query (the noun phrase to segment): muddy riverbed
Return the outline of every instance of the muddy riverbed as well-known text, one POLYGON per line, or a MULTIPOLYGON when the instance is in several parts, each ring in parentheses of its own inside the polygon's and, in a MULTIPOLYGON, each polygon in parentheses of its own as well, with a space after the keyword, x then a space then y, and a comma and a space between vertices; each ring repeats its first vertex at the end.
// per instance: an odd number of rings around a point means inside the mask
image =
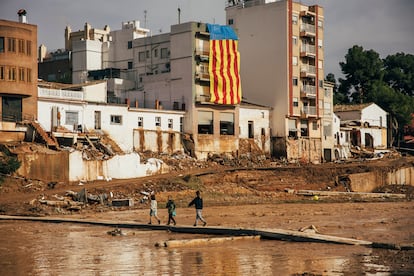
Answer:
MULTIPOLYGON (((182 246, 170 248, 161 248, 154 246, 157 242, 169 240, 199 238, 204 236, 172 233, 167 231, 146 231, 135 229, 121 229, 123 236, 114 236, 107 234, 114 228, 70 223, 51 223, 12 221, 0 221, 0 275, 85 275, 282 275, 412 275, 414 271, 414 250, 373 249, 368 247, 320 243, 309 243, 272 240, 252 240, 230 241, 217 244, 203 244, 195 246, 182 246)), ((414 240, 414 204, 410 202, 356 203, 324 203, 318 202, 305 204, 267 204, 235 206, 206 206, 204 214, 209 226, 216 226, 297 230, 303 226, 314 225, 320 233, 324 234, 386 243, 409 244, 414 240)), ((139 209, 93 213, 87 212, 68 216, 64 218, 99 219, 148 223, 148 209, 139 209)), ((194 212, 193 208, 177 208, 177 224, 189 226, 193 224, 194 212)), ((159 213, 162 223, 166 223, 166 209, 160 208, 159 213)))

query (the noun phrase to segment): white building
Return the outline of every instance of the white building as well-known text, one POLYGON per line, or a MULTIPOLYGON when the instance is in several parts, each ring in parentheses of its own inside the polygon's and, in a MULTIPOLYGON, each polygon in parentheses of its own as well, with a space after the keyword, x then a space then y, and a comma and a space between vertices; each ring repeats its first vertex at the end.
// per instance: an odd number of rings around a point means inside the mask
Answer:
POLYGON ((351 146, 375 151, 376 150, 382 150, 387 148, 387 112, 374 103, 365 103, 367 104, 351 105, 335 105, 334 110, 335 114, 341 119, 341 131, 349 132, 349 141, 351 146))

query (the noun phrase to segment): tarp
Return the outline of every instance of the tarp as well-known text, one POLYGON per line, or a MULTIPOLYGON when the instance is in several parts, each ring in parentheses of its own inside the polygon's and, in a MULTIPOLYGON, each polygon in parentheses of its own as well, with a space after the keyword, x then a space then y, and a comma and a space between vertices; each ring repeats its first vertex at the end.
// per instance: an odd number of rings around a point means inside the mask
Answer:
POLYGON ((218 104, 239 104, 241 100, 241 85, 239 69, 240 69, 240 54, 238 51, 238 38, 233 29, 229 26, 210 24, 206 24, 210 34, 209 72, 210 76, 210 102, 218 104))

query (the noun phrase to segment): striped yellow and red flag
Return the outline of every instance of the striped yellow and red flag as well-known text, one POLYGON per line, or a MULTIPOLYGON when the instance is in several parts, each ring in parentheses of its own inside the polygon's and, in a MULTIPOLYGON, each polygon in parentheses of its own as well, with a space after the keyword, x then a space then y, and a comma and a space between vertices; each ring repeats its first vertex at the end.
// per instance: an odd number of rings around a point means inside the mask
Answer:
POLYGON ((208 24, 210 35, 209 71, 210 77, 210 102, 218 104, 227 104, 232 105, 241 103, 241 85, 239 69, 240 67, 240 54, 238 51, 238 39, 231 27, 218 25, 208 24))

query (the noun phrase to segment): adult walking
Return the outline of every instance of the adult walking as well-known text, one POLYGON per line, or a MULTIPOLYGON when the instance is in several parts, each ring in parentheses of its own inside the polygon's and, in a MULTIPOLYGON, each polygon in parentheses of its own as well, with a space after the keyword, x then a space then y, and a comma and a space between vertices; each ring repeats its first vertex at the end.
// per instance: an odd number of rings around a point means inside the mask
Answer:
POLYGON ((160 220, 158 216, 157 215, 157 202, 155 196, 155 194, 151 194, 150 211, 150 219, 149 224, 152 224, 152 218, 153 216, 157 219, 158 223, 159 224, 160 224, 160 220))
POLYGON ((203 226, 205 226, 207 223, 202 216, 203 202, 203 200, 200 195, 200 191, 197 191, 196 193, 196 197, 190 202, 188 206, 190 207, 190 206, 194 205, 196 210, 196 217, 195 221, 194 226, 197 226, 198 220, 202 221, 203 222, 203 226))

